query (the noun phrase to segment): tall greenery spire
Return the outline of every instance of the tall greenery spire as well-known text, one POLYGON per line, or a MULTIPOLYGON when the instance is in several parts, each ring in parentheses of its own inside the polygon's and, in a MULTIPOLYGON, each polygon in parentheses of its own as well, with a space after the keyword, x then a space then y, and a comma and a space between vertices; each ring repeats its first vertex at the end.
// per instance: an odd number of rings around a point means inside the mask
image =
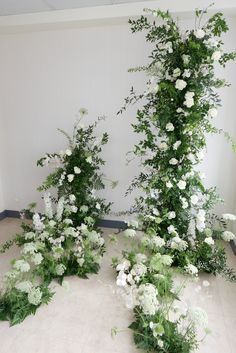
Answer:
POLYGON ((138 187, 143 191, 143 195, 136 202, 135 210, 140 213, 143 224, 143 229, 151 236, 157 235, 163 238, 166 243, 165 251, 174 257, 174 265, 180 266, 188 270, 193 265, 199 270, 215 273, 223 273, 232 280, 236 279, 231 270, 226 268, 226 257, 223 249, 219 244, 218 239, 230 240, 235 237, 232 233, 225 231, 226 225, 225 219, 212 214, 212 210, 220 199, 217 194, 215 188, 208 189, 204 186, 203 174, 198 171, 197 166, 203 157, 206 146, 206 133, 220 133, 213 124, 213 120, 217 115, 221 101, 217 89, 228 85, 227 81, 215 77, 214 67, 219 64, 224 67, 229 60, 235 59, 235 53, 224 53, 221 35, 229 30, 221 12, 216 14, 203 24, 203 18, 206 11, 196 10, 195 29, 183 32, 168 12, 145 10, 157 19, 151 20, 143 15, 139 20, 129 20, 133 34, 140 31, 146 31, 146 41, 152 43, 153 49, 150 55, 151 62, 147 66, 134 69, 130 71, 145 71, 148 76, 147 86, 144 93, 136 94, 132 88, 130 96, 126 99, 126 103, 120 112, 126 109, 129 104, 141 100, 145 101, 143 107, 137 111, 136 121, 133 126, 135 132, 144 136, 134 149, 134 154, 142 159, 142 163, 145 168, 133 182, 129 190, 138 187))

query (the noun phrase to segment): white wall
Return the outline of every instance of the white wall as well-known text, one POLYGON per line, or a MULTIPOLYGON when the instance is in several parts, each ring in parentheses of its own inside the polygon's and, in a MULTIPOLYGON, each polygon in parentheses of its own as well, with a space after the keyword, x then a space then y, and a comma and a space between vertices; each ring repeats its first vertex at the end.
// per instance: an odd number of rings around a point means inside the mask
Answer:
MULTIPOLYGON (((102 194, 114 203, 114 210, 127 209, 132 202, 134 196, 125 199, 124 194, 131 179, 138 171, 137 164, 125 165, 125 155, 137 140, 130 125, 134 121, 136 106, 121 117, 115 116, 132 84, 138 89, 142 87, 145 80, 142 74, 127 74, 127 68, 146 63, 149 50, 142 35, 132 35, 127 24, 105 26, 89 27, 73 29, 4 35, 0 35, 0 100, 2 115, 4 119, 4 145, 6 157, 1 173, 4 189, 5 209, 21 209, 30 202, 40 200, 40 196, 35 190, 49 171, 36 167, 36 160, 46 153, 61 150, 65 145, 65 140, 56 130, 57 126, 70 132, 77 110, 82 106, 87 107, 90 113, 86 120, 91 123, 98 115, 104 114, 109 118, 99 127, 100 131, 106 130, 110 136, 110 142, 103 152, 107 163, 105 169, 108 178, 120 180, 118 187, 114 190, 108 189, 102 194)), ((236 167, 236 159, 222 137, 210 137, 207 157, 202 167, 207 173, 207 185, 217 185, 226 202, 227 211, 234 210, 236 188, 234 178, 236 167)), ((236 120, 234 116, 234 106, 236 82, 236 64, 231 64, 223 74, 232 82, 232 86, 223 92, 223 106, 216 123, 229 131, 236 139, 236 120)), ((226 39, 226 47, 235 50, 234 40, 236 33, 236 20, 231 18, 231 30, 226 39)))

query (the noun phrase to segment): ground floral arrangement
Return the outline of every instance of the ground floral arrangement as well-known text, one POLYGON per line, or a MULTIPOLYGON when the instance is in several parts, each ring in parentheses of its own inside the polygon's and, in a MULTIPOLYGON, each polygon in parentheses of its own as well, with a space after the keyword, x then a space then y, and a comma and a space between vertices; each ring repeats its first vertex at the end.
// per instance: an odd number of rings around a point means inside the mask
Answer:
MULTIPOLYGON (((214 14, 202 27, 201 22, 206 11, 196 10, 195 29, 183 33, 168 12, 146 10, 157 21, 143 16, 137 20, 130 20, 132 32, 147 31, 146 40, 154 45, 149 65, 130 71, 145 71, 148 76, 147 88, 144 93, 136 94, 133 89, 120 113, 126 110, 127 106, 143 99, 145 104, 137 113, 137 119, 133 125, 135 133, 141 133, 143 138, 134 148, 134 155, 142 160, 142 172, 134 180, 128 191, 139 188, 142 193, 130 213, 136 213, 136 220, 130 220, 124 233, 130 240, 131 249, 124 250, 121 258, 113 258, 111 265, 115 268, 118 291, 124 299, 128 308, 133 310, 134 320, 130 327, 133 332, 136 346, 144 352, 171 353, 191 353, 198 347, 199 343, 209 332, 207 314, 201 308, 181 305, 181 294, 188 278, 198 281, 198 273, 202 271, 214 274, 221 274, 229 280, 236 281, 236 275, 226 264, 226 254, 220 242, 234 240, 234 234, 227 230, 227 221, 236 221, 236 216, 227 213, 221 217, 214 215, 212 211, 219 198, 214 188, 206 189, 203 183, 203 175, 197 171, 197 165, 201 161, 206 144, 206 133, 222 133, 213 126, 212 119, 216 117, 220 99, 215 89, 229 85, 224 80, 215 78, 214 69, 215 61, 223 66, 236 57, 235 53, 224 53, 220 36, 229 29, 221 13, 214 14), (200 329, 203 337, 198 337, 200 329)), ((1 246, 0 252, 6 252, 14 243, 20 247, 21 257, 12 261, 12 269, 5 274, 3 287, 0 294, 0 320, 8 320, 11 325, 18 324, 30 314, 34 314, 40 305, 49 302, 54 294, 51 288, 51 280, 56 280, 64 286, 68 286, 64 278, 70 274, 85 278, 90 273, 97 273, 105 250, 103 237, 96 224, 102 216, 109 213, 110 204, 95 195, 95 191, 104 188, 104 175, 99 171, 104 162, 100 155, 103 145, 108 142, 108 136, 105 132, 99 140, 94 131, 98 122, 85 128, 79 121, 75 124, 72 138, 63 131, 68 139, 68 150, 47 154, 37 162, 39 166, 51 165, 55 168, 38 189, 44 193, 45 210, 43 215, 35 212, 33 203, 26 212, 33 222, 23 222, 22 232, 1 246)), ((207 287, 210 283, 204 280, 200 286, 207 287)), ((229 135, 223 132, 228 140, 235 146, 229 135)), ((116 334, 118 330, 114 328, 111 333, 116 334)), ((81 110, 81 117, 87 113, 81 110)))
POLYGON ((214 67, 217 63, 224 67, 229 60, 235 60, 236 53, 225 53, 220 36, 229 30, 222 13, 215 14, 202 25, 203 18, 207 11, 196 10, 195 29, 182 32, 169 13, 156 10, 145 10, 151 17, 142 16, 138 19, 129 21, 133 33, 146 31, 146 41, 151 43, 154 48, 149 57, 151 61, 149 65, 129 70, 133 72, 143 71, 149 76, 145 93, 135 93, 133 87, 118 115, 126 110, 129 105, 144 100, 144 106, 137 111, 136 121, 133 126, 135 132, 142 135, 142 139, 134 148, 133 154, 141 160, 142 170, 132 183, 128 192, 138 187, 143 194, 136 201, 132 211, 138 214, 139 221, 129 225, 126 235, 135 239, 131 251, 124 252, 124 258, 120 260, 114 259, 114 266, 117 271, 117 285, 122 288, 122 293, 128 306, 134 310, 135 321, 130 326, 134 333, 136 346, 146 352, 189 353, 198 347, 198 325, 204 327, 207 335, 207 315, 201 308, 176 309, 175 303, 182 291, 174 287, 173 274, 170 270, 171 266, 196 279, 200 271, 222 275, 228 280, 236 282, 236 275, 226 264, 226 256, 222 240, 229 241, 235 238, 234 234, 227 230, 227 221, 236 221, 236 216, 227 213, 220 217, 211 212, 220 199, 214 188, 207 189, 203 183, 204 175, 197 170, 197 166, 203 157, 206 146, 206 133, 223 133, 235 150, 235 144, 229 134, 214 127, 212 120, 217 116, 220 99, 216 89, 229 85, 226 81, 215 77, 214 67), (136 239, 136 229, 142 230, 141 240, 136 239))
MULTIPOLYGON (((99 167, 105 163, 100 156, 102 146, 108 142, 108 136, 105 132, 99 140, 93 135, 97 122, 85 128, 79 121, 75 124, 72 138, 63 132, 69 139, 69 148, 59 153, 48 154, 37 162, 39 166, 49 165, 54 166, 54 170, 38 189, 44 192, 45 213, 41 215, 31 210, 37 205, 32 205, 27 212, 33 222, 22 222, 22 232, 1 247, 1 252, 5 252, 11 245, 16 244, 21 248, 21 257, 12 261, 12 269, 5 275, 4 286, 0 296, 0 320, 9 320, 11 325, 17 324, 24 320, 28 315, 34 313, 41 304, 48 303, 54 294, 49 286, 54 278, 66 287, 64 276, 75 275, 86 278, 89 273, 98 273, 104 249, 104 240, 96 224, 101 217, 109 212, 110 205, 94 194, 96 190, 104 188, 103 177, 99 167), (49 191, 53 187, 57 194, 53 197, 49 191)), ((81 116, 85 115, 86 111, 82 109, 81 116)))

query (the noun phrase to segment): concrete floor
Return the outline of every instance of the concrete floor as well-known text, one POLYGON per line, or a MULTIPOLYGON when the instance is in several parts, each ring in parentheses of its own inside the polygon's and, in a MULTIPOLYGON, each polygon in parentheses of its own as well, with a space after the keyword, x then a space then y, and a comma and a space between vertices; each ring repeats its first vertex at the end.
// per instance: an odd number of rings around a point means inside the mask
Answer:
MULTIPOLYGON (((116 288, 114 278, 114 272, 110 265, 111 257, 119 254, 119 250, 115 244, 107 244, 107 249, 99 275, 93 275, 87 280, 71 277, 67 279, 71 289, 67 292, 57 284, 53 284, 56 293, 49 306, 43 306, 37 311, 36 316, 28 317, 22 324, 9 328, 8 322, 0 322, 0 353, 139 353, 133 344, 132 333, 128 330, 124 330, 113 339, 111 335, 111 327, 117 327, 122 330, 126 328, 132 320, 132 313, 126 309, 121 299, 115 292, 116 288)), ((206 279, 212 284, 203 292, 196 292, 196 284, 190 283, 185 290, 184 297, 187 303, 200 306, 206 310, 209 316, 209 328, 213 331, 200 346, 199 353, 236 353, 236 284, 226 282, 221 278, 208 275, 201 275, 201 281, 206 279)), ((12 219, 4 219, 0 224, 0 242, 10 238, 19 230, 20 220, 12 219)), ((18 249, 13 247, 8 253, 0 256, 0 275, 4 274, 9 268, 9 260, 17 255, 18 249)), ((229 264, 236 268, 236 257, 228 247, 229 264)), ((108 236, 113 231, 105 228, 105 237, 109 240, 108 236)), ((121 235, 121 243, 123 242, 121 235)))

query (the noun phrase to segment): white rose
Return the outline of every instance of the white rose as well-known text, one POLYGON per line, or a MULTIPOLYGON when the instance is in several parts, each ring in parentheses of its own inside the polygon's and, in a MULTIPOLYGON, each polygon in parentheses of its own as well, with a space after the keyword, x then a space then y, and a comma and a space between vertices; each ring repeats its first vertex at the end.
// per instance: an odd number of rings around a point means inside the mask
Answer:
POLYGON ((214 239, 212 237, 209 237, 205 238, 204 242, 209 245, 213 245, 214 243, 214 239))
POLYGON ((67 156, 71 156, 72 153, 70 149, 67 149, 65 152, 65 153, 67 156))
POLYGON ((166 151, 168 148, 168 146, 166 142, 161 142, 158 146, 161 151, 166 151))
POLYGON ((187 83, 183 80, 179 79, 177 80, 175 85, 176 89, 181 90, 183 90, 187 85, 187 83))
POLYGON ((169 180, 166 184, 167 189, 168 188, 172 188, 173 186, 173 185, 169 180))
POLYGON ((181 141, 176 141, 173 146, 173 149, 176 150, 177 150, 180 145, 181 145, 181 141))
POLYGON ((216 51, 212 54, 212 58, 211 56, 212 60, 218 61, 216 60, 219 60, 221 58, 222 54, 220 51, 216 51))
POLYGON ((177 78, 178 77, 181 75, 181 70, 178 68, 176 68, 173 72, 173 77, 177 78))
POLYGON ((74 179, 74 174, 70 174, 66 176, 68 177, 67 178, 69 182, 72 182, 74 179))
POLYGON ((176 233, 176 229, 175 228, 173 225, 170 225, 167 229, 167 230, 169 234, 176 233))
POLYGON ((174 158, 172 158, 169 162, 170 165, 174 165, 178 164, 178 160, 174 158))
POLYGON ((183 73, 183 77, 189 78, 191 75, 191 73, 189 69, 185 69, 183 73))
POLYGON ((196 38, 201 39, 205 36, 205 31, 201 29, 199 29, 195 31, 194 33, 196 37, 196 38))
POLYGON ((174 125, 172 123, 168 123, 166 126, 166 130, 169 132, 174 131, 174 125))
POLYGON ((197 195, 192 195, 191 198, 191 202, 194 206, 195 205, 198 203, 198 199, 199 200, 197 195))
POLYGON ((181 198, 182 206, 183 210, 184 209, 188 208, 188 203, 186 199, 187 198, 181 198))
POLYGON ((218 115, 218 112, 216 108, 210 108, 208 112, 208 116, 214 118, 218 115))
POLYGON ((174 219, 176 217, 176 213, 173 211, 172 211, 168 213, 168 219, 174 219))
POLYGON ((75 168, 74 166, 74 173, 76 174, 80 174, 81 173, 81 169, 80 168, 76 166, 75 168))
POLYGON ((186 181, 182 180, 180 180, 177 184, 178 188, 182 190, 184 190, 186 187, 186 181))

